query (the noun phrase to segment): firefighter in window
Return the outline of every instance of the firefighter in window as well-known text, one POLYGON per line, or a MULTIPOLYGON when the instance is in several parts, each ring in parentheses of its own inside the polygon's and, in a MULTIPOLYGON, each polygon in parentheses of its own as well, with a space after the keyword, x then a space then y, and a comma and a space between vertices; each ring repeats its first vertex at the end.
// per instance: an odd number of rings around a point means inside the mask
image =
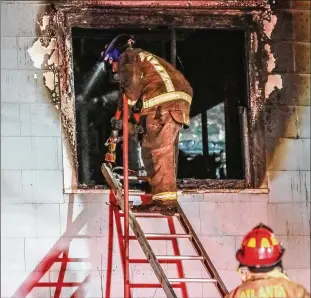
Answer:
MULTIPOLYGON (((189 116, 193 93, 191 86, 182 74, 165 60, 147 51, 133 47, 135 40, 131 35, 122 34, 116 37, 107 48, 104 55, 104 61, 110 61, 114 79, 119 80, 121 91, 128 99, 129 107, 132 111, 131 121, 138 123, 142 133, 141 141, 142 157, 152 191, 152 207, 141 206, 137 209, 147 208, 151 211, 164 210, 168 213, 175 212, 177 200, 177 190, 176 179, 179 132, 182 126, 188 126, 190 121, 189 116)), ((113 127, 122 128, 122 120, 112 119, 113 127)))
POLYGON ((282 259, 285 250, 275 236, 271 229, 263 224, 259 224, 245 236, 242 241, 241 248, 237 251, 236 258, 240 264, 238 270, 242 277, 243 283, 224 297, 226 298, 242 298, 255 297, 259 298, 272 297, 286 298, 284 297, 295 298, 310 298, 310 295, 305 288, 301 285, 291 281, 283 270, 282 259))

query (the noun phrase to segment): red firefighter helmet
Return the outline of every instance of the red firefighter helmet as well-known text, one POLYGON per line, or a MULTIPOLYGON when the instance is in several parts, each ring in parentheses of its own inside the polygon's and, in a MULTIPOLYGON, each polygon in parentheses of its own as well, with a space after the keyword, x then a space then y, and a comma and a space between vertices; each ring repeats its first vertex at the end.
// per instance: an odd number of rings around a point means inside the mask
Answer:
POLYGON ((244 236, 241 246, 241 248, 237 251, 236 256, 237 260, 240 262, 240 266, 253 267, 257 268, 266 267, 271 267, 279 263, 283 255, 285 250, 280 243, 276 238, 271 228, 263 224, 259 224, 259 225, 252 229, 249 233, 244 236))

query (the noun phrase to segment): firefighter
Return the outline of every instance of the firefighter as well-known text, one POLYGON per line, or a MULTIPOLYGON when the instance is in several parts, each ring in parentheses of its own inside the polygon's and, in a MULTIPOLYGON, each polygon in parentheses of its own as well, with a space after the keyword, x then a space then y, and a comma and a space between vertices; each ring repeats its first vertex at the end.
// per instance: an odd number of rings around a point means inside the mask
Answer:
POLYGON ((274 297, 283 298, 287 297, 292 298, 310 298, 310 295, 303 286, 290 280, 284 271, 282 262, 282 258, 285 250, 275 236, 271 228, 261 223, 250 231, 242 240, 241 248, 237 251, 236 256, 239 263, 239 267, 238 270, 242 277, 242 284, 224 297, 227 298, 247 298, 252 297, 257 298, 274 297))
MULTIPOLYGON (((110 61, 112 69, 116 73, 114 77, 119 79, 121 91, 128 99, 129 107, 133 107, 135 114, 139 113, 140 121, 143 125, 144 131, 141 139, 142 157, 152 190, 152 203, 155 211, 164 209, 168 212, 174 212, 177 201, 177 194, 176 175, 179 133, 181 128, 190 124, 189 115, 193 92, 190 85, 183 75, 175 68, 165 60, 145 50, 133 47, 135 41, 134 36, 123 34, 116 37, 107 48, 105 52, 105 60, 110 61)), ((112 125, 122 127, 122 120, 114 120, 112 125)))

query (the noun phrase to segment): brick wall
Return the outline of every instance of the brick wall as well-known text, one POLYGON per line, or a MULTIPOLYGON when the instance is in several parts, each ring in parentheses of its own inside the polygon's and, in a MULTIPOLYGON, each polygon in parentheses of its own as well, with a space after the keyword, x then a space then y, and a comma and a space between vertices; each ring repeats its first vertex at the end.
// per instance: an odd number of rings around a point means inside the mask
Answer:
MULTIPOLYGON (((61 127, 59 116, 50 101, 42 81, 42 71, 34 68, 26 51, 36 39, 36 19, 38 11, 44 11, 45 6, 39 1, 7 1, 1 3, 1 185, 2 211, 1 240, 2 282, 1 297, 10 297, 45 256, 58 247, 65 246, 70 242, 69 256, 91 259, 89 263, 73 263, 68 266, 65 275, 66 281, 81 282, 90 270, 92 276, 86 297, 101 297, 101 290, 99 272, 101 261, 105 280, 107 234, 108 230, 106 196, 97 194, 69 196, 63 194, 62 151, 61 127)), ((270 194, 202 194, 180 198, 184 209, 230 291, 239 282, 234 255, 243 234, 261 221, 270 225, 286 246, 285 266, 292 279, 303 284, 310 290, 310 31, 310 1, 281 1, 276 12, 278 23, 273 33, 272 48, 277 64, 275 72, 282 75, 284 89, 270 97, 266 107, 268 175, 270 194)), ((118 246, 115 241, 113 272, 113 297, 122 297, 123 290, 117 283, 123 284, 118 246)), ((134 282, 155 281, 149 266, 132 267, 134 282)), ((216 297, 209 286, 191 285, 190 289, 191 297, 216 297)), ((57 282, 60 265, 56 263, 44 276, 42 281, 57 282)), ((31 297, 53 297, 56 287, 33 290, 31 297)), ((162 291, 135 291, 134 297, 164 297, 162 291)), ((166 232, 167 226, 157 225, 144 221, 144 228, 149 232, 166 232)), ((205 276, 201 267, 186 265, 188 275, 194 277, 205 276)), ((153 244, 157 253, 169 254, 171 250, 169 243, 153 244)), ((131 243, 131 255, 139 257, 142 253, 136 244, 131 243)), ((71 289, 63 288, 62 297, 69 297, 71 289)), ((176 274, 173 267, 167 265, 165 269, 171 274, 176 274)), ((181 251, 190 253, 189 248, 184 244, 181 251)))

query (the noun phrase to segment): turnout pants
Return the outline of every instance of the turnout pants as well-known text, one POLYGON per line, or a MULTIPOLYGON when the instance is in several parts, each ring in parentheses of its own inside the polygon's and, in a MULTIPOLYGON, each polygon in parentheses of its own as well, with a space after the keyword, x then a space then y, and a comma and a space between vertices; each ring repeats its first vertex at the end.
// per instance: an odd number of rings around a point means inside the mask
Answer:
POLYGON ((156 110, 149 113, 145 116, 145 126, 146 130, 142 138, 142 157, 145 167, 147 173, 150 178, 150 182, 152 190, 152 196, 153 200, 177 200, 177 187, 176 183, 178 155, 178 144, 179 134, 182 124, 177 122, 172 116, 172 112, 159 106, 156 110))

